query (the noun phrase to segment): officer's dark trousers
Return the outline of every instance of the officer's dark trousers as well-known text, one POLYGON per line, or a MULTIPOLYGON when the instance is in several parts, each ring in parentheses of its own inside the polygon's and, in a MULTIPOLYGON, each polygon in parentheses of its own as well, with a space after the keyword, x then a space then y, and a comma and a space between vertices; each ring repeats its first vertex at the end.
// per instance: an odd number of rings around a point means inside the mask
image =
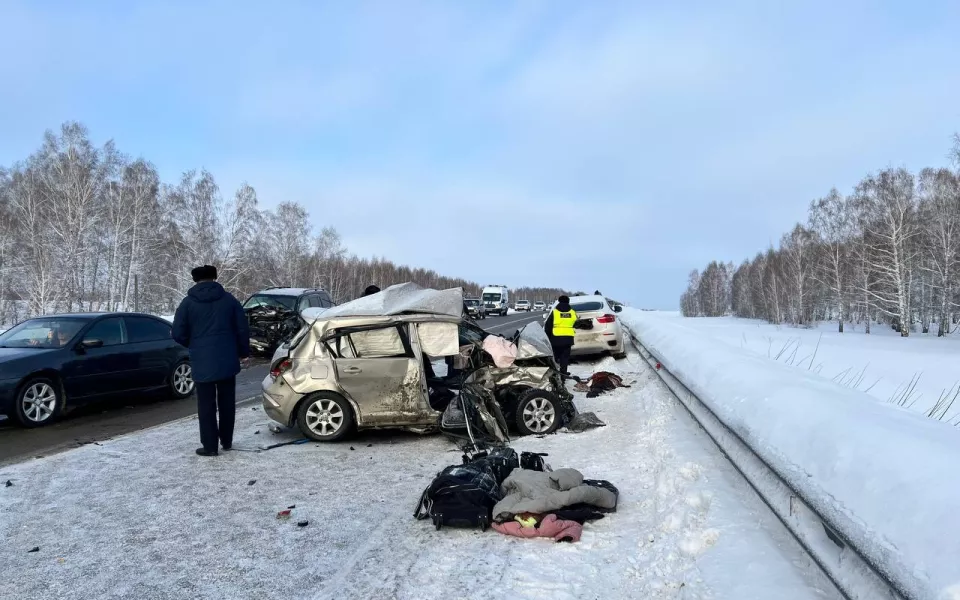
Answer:
POLYGON ((554 356, 560 367, 561 373, 566 374, 568 373, 568 369, 572 348, 572 344, 562 343, 560 344, 554 344, 553 347, 554 356))
POLYGON ((202 383, 196 382, 196 390, 198 402, 198 414, 201 442, 204 449, 209 452, 216 452, 218 448, 218 440, 226 450, 231 447, 235 421, 236 407, 236 377, 231 377, 220 381, 202 383), (217 415, 219 411, 219 427, 217 415))

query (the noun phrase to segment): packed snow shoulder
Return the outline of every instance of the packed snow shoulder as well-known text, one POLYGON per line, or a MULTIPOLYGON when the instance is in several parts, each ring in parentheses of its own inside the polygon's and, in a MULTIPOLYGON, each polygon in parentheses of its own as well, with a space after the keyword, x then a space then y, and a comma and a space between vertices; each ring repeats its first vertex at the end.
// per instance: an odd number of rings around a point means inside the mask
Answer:
POLYGON ((956 428, 895 407, 811 374, 704 337, 678 320, 654 313, 627 309, 622 318, 635 337, 676 377, 866 558, 910 598, 934 598, 960 582, 960 482, 954 475, 960 460, 960 432, 956 428))

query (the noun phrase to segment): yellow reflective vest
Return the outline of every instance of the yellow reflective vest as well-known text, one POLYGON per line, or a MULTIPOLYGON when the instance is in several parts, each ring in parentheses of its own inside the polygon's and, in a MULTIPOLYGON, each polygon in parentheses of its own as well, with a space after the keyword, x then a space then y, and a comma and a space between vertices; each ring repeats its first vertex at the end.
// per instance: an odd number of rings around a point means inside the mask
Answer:
POLYGON ((564 313, 554 308, 553 313, 553 327, 552 331, 554 337, 574 337, 575 333, 574 324, 577 320, 576 311, 570 310, 564 313))

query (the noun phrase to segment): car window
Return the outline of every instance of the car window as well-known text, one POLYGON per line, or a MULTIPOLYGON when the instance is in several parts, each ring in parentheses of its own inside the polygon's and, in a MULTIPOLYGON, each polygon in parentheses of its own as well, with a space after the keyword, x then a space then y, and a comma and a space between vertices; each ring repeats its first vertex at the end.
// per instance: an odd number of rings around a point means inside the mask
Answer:
POLYGON ((603 303, 599 302, 582 302, 575 304, 571 304, 571 308, 576 312, 590 312, 599 311, 603 309, 603 303))
POLYGON ((157 320, 144 317, 124 317, 126 326, 127 336, 129 343, 133 343, 168 340, 171 339, 171 325, 157 320))
POLYGON ((284 310, 288 311, 293 310, 296 304, 296 298, 292 296, 257 294, 248 299, 243 306, 246 309, 258 308, 260 307, 284 310))
POLYGON ((320 307, 325 308, 329 308, 335 305, 334 304, 329 294, 325 292, 321 292, 320 297, 320 307))
POLYGON ((101 340, 104 346, 110 346, 123 344, 124 340, 122 320, 118 317, 112 317, 97 322, 84 334, 84 339, 94 339, 101 340))
POLYGON ((0 347, 15 348, 58 348, 66 346, 79 332, 87 322, 79 319, 64 319, 43 317, 29 320, 21 323, 0 335, 0 347))
POLYGON ((407 348, 397 326, 391 325, 386 327, 356 331, 346 331, 332 340, 330 345, 339 358, 378 358, 408 356, 407 348))
POLYGON ((323 308, 321 296, 317 294, 309 295, 309 306, 314 307, 323 308))
POLYGON ((299 300, 297 304, 297 312, 299 313, 311 306, 310 301, 310 296, 302 296, 299 300))

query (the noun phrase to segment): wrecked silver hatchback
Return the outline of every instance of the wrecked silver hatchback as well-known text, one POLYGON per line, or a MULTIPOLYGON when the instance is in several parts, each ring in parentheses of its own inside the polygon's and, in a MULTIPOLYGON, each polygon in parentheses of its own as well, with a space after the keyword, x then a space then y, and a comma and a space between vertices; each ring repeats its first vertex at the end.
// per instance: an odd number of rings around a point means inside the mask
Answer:
POLYGON ((455 438, 505 443, 510 427, 522 434, 546 434, 566 425, 576 414, 571 394, 566 390, 542 326, 532 322, 509 339, 487 333, 464 317, 462 289, 434 290, 403 283, 315 315, 308 309, 302 314, 308 324, 275 353, 269 374, 262 382, 264 411, 274 420, 288 427, 297 427, 308 437, 317 441, 337 441, 354 429, 397 428, 423 433, 441 431, 455 438), (443 365, 447 373, 437 375, 443 365))

